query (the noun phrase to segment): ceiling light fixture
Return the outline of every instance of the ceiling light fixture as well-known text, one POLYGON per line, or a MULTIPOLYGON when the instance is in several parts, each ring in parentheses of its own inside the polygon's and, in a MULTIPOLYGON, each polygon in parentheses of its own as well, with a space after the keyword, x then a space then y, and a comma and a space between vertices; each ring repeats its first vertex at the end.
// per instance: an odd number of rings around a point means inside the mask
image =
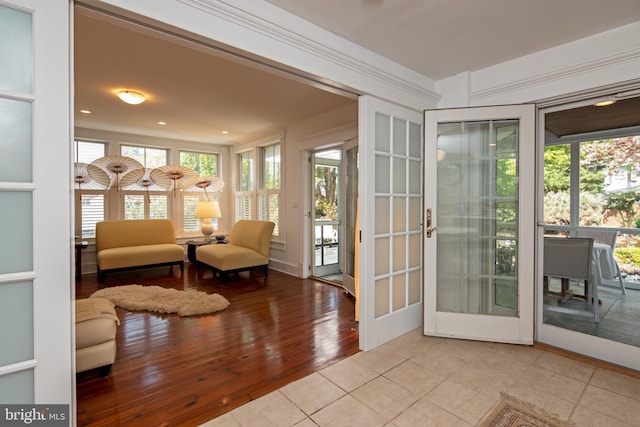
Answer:
POLYGON ((91 114, 91 111, 89 110, 84 109, 79 111, 81 112, 79 113, 86 114, 91 114))
POLYGON ((136 105, 141 103, 145 101, 146 99, 145 95, 141 93, 136 91, 126 90, 122 90, 117 92, 117 96, 124 102, 129 104, 136 105))

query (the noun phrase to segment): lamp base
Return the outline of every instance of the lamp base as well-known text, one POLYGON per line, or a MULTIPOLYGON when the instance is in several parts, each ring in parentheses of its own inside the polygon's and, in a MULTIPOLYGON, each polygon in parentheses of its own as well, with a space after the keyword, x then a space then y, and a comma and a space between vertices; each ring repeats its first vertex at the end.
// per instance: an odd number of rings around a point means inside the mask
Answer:
POLYGON ((208 224, 206 223, 202 225, 201 230, 204 236, 204 241, 209 244, 212 240, 213 229, 213 225, 210 223, 208 224))

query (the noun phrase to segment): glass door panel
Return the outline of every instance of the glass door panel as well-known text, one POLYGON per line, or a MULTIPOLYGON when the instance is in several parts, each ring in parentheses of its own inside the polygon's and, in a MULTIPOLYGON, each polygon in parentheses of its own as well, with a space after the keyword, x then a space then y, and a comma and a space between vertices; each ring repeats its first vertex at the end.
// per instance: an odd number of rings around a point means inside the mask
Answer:
POLYGON ((426 215, 425 264, 436 268, 425 267, 425 330, 427 334, 531 344, 533 337, 533 258, 523 254, 533 253, 533 205, 530 195, 534 179, 532 166, 520 160, 533 157, 533 106, 512 113, 507 107, 455 110, 440 110, 424 114, 427 150, 433 154, 425 171, 425 182, 432 182, 426 193, 426 215), (455 121, 456 114, 467 116, 455 121))

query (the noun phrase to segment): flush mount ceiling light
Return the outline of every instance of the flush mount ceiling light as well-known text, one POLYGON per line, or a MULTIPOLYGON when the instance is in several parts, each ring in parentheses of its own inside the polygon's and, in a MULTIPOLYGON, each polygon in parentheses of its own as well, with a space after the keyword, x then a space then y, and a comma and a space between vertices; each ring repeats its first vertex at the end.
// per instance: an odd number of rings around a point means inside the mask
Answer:
POLYGON ((141 103, 145 101, 146 99, 145 95, 141 93, 136 91, 126 90, 122 90, 117 92, 117 96, 124 102, 129 104, 136 105, 141 103))

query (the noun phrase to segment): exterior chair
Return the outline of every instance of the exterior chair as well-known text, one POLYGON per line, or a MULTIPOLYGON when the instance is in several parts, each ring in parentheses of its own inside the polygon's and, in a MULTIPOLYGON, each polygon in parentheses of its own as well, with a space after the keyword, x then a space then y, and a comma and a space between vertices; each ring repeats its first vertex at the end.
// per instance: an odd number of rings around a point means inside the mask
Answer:
POLYGON ((610 287, 621 288, 623 294, 627 294, 621 272, 613 253, 615 249, 618 234, 618 230, 591 228, 582 228, 576 230, 575 237, 588 238, 592 238, 598 250, 597 244, 608 246, 610 250, 600 251, 596 250, 596 273, 598 276, 598 284, 610 287))
POLYGON ((543 273, 546 293, 550 293, 548 289, 548 281, 549 277, 559 278, 563 281, 562 290, 563 297, 569 298, 573 297, 568 288, 569 279, 584 282, 585 291, 584 298, 588 304, 593 306, 593 310, 595 322, 599 322, 599 312, 598 289, 593 280, 593 238, 566 238, 544 237, 544 258, 543 273))

